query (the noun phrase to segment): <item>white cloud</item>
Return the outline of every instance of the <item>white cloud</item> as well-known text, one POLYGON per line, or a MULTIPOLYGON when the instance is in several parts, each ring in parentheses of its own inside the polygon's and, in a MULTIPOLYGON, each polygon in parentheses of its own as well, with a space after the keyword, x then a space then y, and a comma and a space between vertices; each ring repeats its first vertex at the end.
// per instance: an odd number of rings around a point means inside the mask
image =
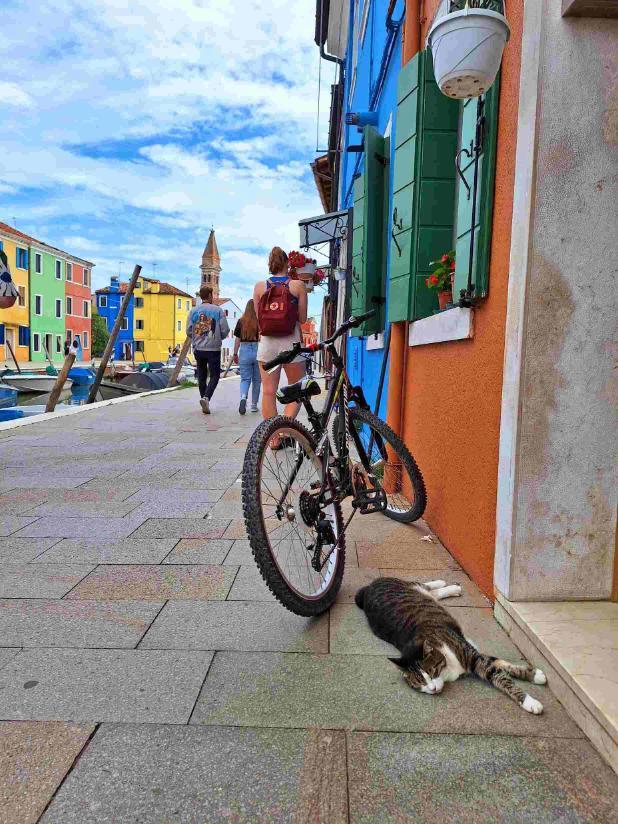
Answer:
POLYGON ((29 107, 33 105, 33 100, 18 84, 14 83, 0 81, 0 98, 3 104, 19 107, 29 107))

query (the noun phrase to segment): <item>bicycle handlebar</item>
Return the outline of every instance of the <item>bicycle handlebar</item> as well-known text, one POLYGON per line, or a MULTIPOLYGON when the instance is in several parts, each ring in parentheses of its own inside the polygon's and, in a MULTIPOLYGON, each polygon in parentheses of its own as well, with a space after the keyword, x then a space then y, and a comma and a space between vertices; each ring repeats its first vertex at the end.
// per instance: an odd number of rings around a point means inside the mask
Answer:
POLYGON ((341 324, 331 337, 320 343, 312 344, 308 347, 304 347, 299 343, 295 343, 292 349, 283 351, 274 358, 263 365, 265 371, 269 371, 277 366, 289 363, 295 359, 300 354, 307 354, 321 351, 352 328, 356 328, 376 314, 378 310, 371 310, 361 315, 352 316, 341 324))

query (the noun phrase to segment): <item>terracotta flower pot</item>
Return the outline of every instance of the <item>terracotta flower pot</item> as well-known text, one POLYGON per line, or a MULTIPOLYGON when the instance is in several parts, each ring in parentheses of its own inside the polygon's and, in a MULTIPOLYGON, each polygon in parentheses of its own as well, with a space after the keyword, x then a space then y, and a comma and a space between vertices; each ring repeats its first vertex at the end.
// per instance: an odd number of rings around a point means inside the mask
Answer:
POLYGON ((448 303, 452 303, 452 291, 448 290, 438 292, 439 309, 442 310, 446 309, 448 303))

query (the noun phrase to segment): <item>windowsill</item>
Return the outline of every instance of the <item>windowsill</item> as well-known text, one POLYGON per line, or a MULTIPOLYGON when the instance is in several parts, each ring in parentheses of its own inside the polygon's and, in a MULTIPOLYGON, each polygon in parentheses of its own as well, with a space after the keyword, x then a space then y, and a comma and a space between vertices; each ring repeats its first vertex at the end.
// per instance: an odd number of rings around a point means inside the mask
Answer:
POLYGON ((462 308, 456 307, 423 319, 412 322, 409 328, 408 344, 410 347, 464 339, 469 339, 473 337, 473 310, 469 308, 462 308))
POLYGON ((366 341, 366 351, 376 350, 384 349, 384 332, 378 333, 373 333, 367 336, 366 341))

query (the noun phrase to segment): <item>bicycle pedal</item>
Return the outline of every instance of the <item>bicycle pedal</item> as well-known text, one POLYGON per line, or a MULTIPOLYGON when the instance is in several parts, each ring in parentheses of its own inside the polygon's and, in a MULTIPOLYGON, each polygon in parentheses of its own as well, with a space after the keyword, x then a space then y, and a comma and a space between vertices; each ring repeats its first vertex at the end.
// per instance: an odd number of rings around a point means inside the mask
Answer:
POLYGON ((387 496, 383 489, 379 488, 371 490, 359 490, 352 501, 352 506, 359 511, 360 514, 368 514, 385 511, 387 507, 387 496))

